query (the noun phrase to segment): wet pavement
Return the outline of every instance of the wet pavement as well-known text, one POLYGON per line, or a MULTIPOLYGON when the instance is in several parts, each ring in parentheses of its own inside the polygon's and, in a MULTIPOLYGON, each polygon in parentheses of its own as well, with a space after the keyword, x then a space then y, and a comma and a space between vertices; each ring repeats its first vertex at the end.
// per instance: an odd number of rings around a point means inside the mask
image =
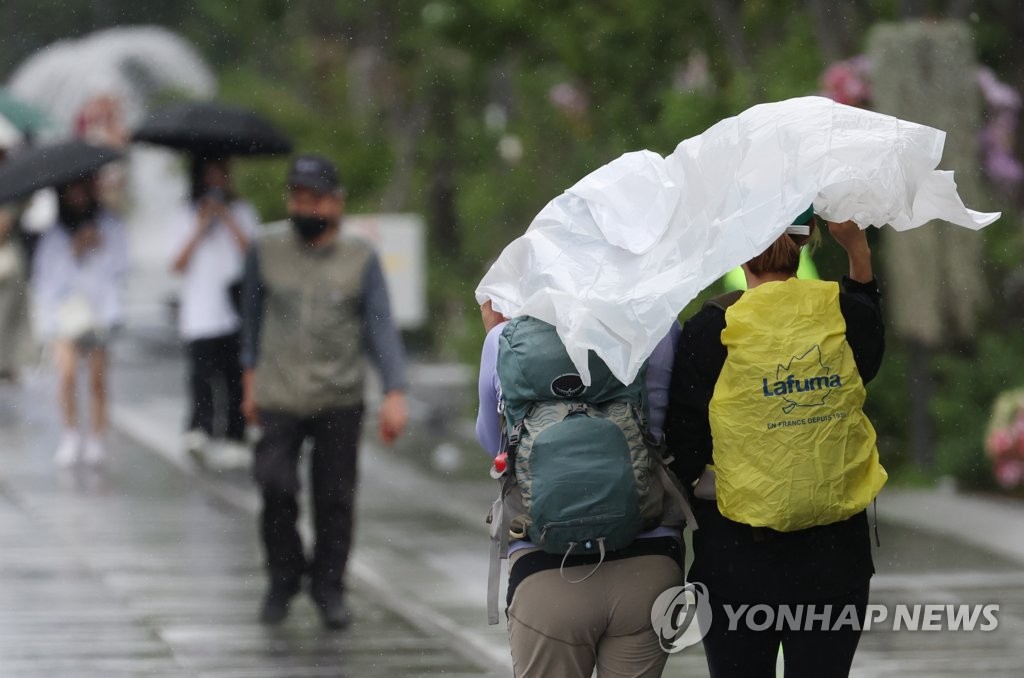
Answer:
MULTIPOLYGON (((439 428, 436 416, 418 423, 402 447, 385 451, 367 437, 362 452, 357 536, 349 578, 355 625, 344 633, 324 632, 307 597, 298 598, 291 617, 281 629, 265 629, 254 622, 263 584, 255 522, 256 498, 243 470, 216 473, 197 471, 179 450, 184 372, 178 350, 164 336, 127 335, 115 346, 112 457, 104 472, 57 473, 50 457, 59 435, 52 416, 50 376, 44 372, 30 379, 25 390, 0 394, 0 676, 312 677, 319 676, 510 675, 505 626, 486 627, 485 594, 487 540, 483 520, 493 489, 460 421, 466 412, 457 411, 439 428), (437 470, 439 441, 447 444, 443 469, 437 470)), ((860 678, 981 676, 1024 677, 1024 564, 1009 553, 996 554, 954 534, 941 534, 888 519, 884 493, 880 506, 882 548, 877 550, 872 602, 885 605, 925 603, 1001 604, 998 629, 991 632, 868 632, 863 636, 852 675, 860 678)), ((672 656, 664 675, 702 677, 708 674, 699 645, 672 656)), ((414 410, 456 400, 423 383, 414 387, 414 410)))
POLYGON ((0 645, 0 677, 66 676, 78 678, 119 676, 231 678, 350 676, 483 676, 489 673, 452 647, 450 640, 392 610, 381 596, 365 587, 354 587, 349 600, 356 621, 342 633, 322 631, 315 609, 306 596, 297 598, 290 619, 279 629, 266 629, 254 622, 264 584, 252 510, 215 490, 221 480, 190 476, 122 435, 112 435, 110 461, 102 472, 82 468, 60 473, 52 465, 51 452, 60 435, 50 415, 48 388, 35 383, 24 394, 0 393, 4 421, 0 430, 0 645))

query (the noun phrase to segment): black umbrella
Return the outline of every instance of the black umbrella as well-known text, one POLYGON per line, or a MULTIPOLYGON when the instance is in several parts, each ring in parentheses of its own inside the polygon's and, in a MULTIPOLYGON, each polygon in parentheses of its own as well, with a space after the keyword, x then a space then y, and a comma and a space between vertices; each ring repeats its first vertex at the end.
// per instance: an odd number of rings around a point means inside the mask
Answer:
POLYGON ((155 112, 133 135, 133 140, 161 145, 209 157, 237 155, 273 155, 290 153, 292 148, 290 140, 269 121, 254 112, 218 103, 193 101, 174 104, 155 112))
POLYGON ((81 141, 71 141, 53 145, 33 147, 16 153, 0 164, 0 204, 23 198, 42 188, 69 184, 87 177, 104 165, 121 158, 123 153, 112 147, 90 145, 81 141))

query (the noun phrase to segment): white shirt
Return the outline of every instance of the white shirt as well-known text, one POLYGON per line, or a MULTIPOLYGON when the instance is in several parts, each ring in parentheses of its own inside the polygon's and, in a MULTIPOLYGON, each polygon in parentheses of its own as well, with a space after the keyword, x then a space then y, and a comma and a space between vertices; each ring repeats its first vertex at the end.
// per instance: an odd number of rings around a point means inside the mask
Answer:
MULTIPOLYGON (((244 266, 245 254, 226 225, 215 222, 206 236, 199 242, 182 276, 179 294, 179 331, 182 338, 187 341, 225 336, 238 331, 242 322, 230 296, 230 286, 241 282, 244 266)), ((189 206, 172 222, 170 255, 175 260, 185 248, 196 230, 198 217, 194 206, 189 206)), ((229 205, 234 219, 244 235, 250 240, 256 236, 259 220, 258 214, 248 202, 236 200, 229 205)))
POLYGON ((57 224, 47 230, 41 238, 34 255, 32 286, 33 290, 33 320, 37 335, 43 339, 53 338, 58 332, 60 307, 69 300, 78 296, 88 305, 96 330, 106 333, 120 322, 122 314, 121 283, 128 270, 128 247, 124 228, 120 221, 109 212, 101 211, 97 218, 100 240, 99 245, 80 259, 75 257, 72 245, 72 237, 64 227, 57 224))

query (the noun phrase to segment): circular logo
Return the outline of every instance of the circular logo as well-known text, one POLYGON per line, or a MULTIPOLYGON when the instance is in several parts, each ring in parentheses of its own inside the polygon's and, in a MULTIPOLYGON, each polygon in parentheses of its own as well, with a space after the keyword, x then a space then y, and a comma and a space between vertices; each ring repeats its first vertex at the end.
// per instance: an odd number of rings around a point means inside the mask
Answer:
POLYGON ((556 396, 562 398, 575 398, 580 396, 585 392, 586 388, 579 374, 570 373, 561 375, 552 381, 550 387, 551 392, 556 396))
POLYGON ((706 634, 710 626, 712 613, 707 590, 703 584, 694 581, 683 586, 673 587, 660 594, 652 607, 651 616, 652 624, 662 649, 667 653, 674 653, 700 642, 706 634))

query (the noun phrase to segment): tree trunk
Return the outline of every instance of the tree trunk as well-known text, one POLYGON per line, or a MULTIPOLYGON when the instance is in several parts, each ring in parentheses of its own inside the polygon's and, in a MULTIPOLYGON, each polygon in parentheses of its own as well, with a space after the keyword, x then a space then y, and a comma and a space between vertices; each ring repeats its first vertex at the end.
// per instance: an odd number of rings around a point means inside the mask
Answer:
MULTIPOLYGON (((933 379, 927 356, 933 351, 953 343, 970 346, 975 342, 978 312, 989 302, 982 267, 982 238, 980 233, 938 222, 904 234, 887 229, 883 235, 883 261, 888 281, 887 304, 897 332, 912 351, 908 384, 911 400, 911 444, 914 458, 924 467, 932 466, 934 437, 927 410, 933 379)), ((869 53, 873 66, 873 91, 876 110, 947 131, 942 168, 955 170, 960 194, 968 204, 984 204, 976 136, 980 126, 980 102, 976 82, 977 67, 969 30, 962 22, 949 21, 933 23, 911 22, 876 26, 869 35, 869 53)))
POLYGON ((720 35, 728 47, 729 56, 735 70, 747 69, 751 65, 744 30, 741 19, 742 2, 738 0, 704 0, 704 5, 714 20, 720 35))
POLYGON ((456 159, 454 145, 456 130, 454 104, 456 94, 452 83, 443 79, 435 85, 432 104, 433 137, 442 140, 434 163, 429 192, 429 218, 430 228, 437 251, 453 260, 457 260, 461 251, 461 246, 456 199, 456 159))
POLYGON ((857 5, 853 3, 836 3, 829 0, 806 0, 806 6, 814 22, 817 41, 823 56, 828 62, 834 62, 853 56, 858 49, 857 38, 861 35, 864 17, 857 5))

